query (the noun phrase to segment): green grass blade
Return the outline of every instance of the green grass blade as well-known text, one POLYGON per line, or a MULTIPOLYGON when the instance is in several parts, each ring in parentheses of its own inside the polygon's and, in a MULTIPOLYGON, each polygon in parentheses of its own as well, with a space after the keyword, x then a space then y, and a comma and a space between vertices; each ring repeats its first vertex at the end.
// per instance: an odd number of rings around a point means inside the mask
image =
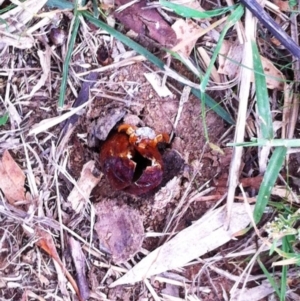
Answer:
POLYGON ((100 14, 98 8, 98 0, 94 0, 92 1, 93 5, 93 16, 96 18, 98 18, 100 14))
POLYGON ((169 2, 170 1, 160 0, 159 2, 161 6, 168 8, 172 10, 177 14, 183 17, 188 18, 197 18, 202 19, 214 17, 225 14, 226 13, 234 8, 236 6, 231 6, 224 8, 217 9, 209 11, 205 11, 201 12, 197 10, 181 5, 169 2))
MULTIPOLYGON (((80 12, 80 14, 89 20, 93 24, 103 29, 126 45, 145 57, 148 60, 159 68, 164 70, 164 63, 154 55, 146 49, 126 36, 116 30, 105 23, 95 18, 89 13, 85 11, 80 12)), ((206 100, 206 105, 214 110, 220 117, 224 119, 227 123, 232 124, 234 123, 230 115, 215 101, 207 95, 206 100)), ((201 95, 200 91, 195 90, 197 89, 192 88, 192 92, 196 97, 200 99, 201 95)))
POLYGON ((272 276, 265 267, 263 263, 261 261, 259 257, 257 260, 257 261, 260 267, 267 278, 270 284, 271 284, 275 291, 278 296, 279 298, 280 296, 281 295, 277 284, 272 276))
POLYGON ((259 222, 263 214, 269 200, 270 195, 273 187, 280 171, 282 167, 286 155, 287 149, 286 147, 276 147, 271 157, 268 165, 261 185, 259 191, 254 211, 254 219, 255 223, 259 222))
POLYGON ((81 12, 81 14, 93 24, 103 29, 120 41, 129 47, 133 49, 142 55, 148 60, 154 64, 161 69, 165 68, 164 67, 164 63, 154 55, 143 47, 126 36, 116 30, 100 20, 99 20, 95 18, 89 13, 85 11, 81 12))
POLYGON ((46 4, 49 7, 55 7, 61 9, 72 9, 74 8, 74 4, 71 2, 64 0, 48 0, 46 4))
POLYGON ((4 115, 0 117, 0 126, 2 126, 6 124, 8 120, 9 116, 8 112, 7 114, 6 112, 4 115))
POLYGON ((205 120, 206 120, 206 113, 204 104, 207 101, 205 91, 208 84, 209 79, 212 69, 213 68, 218 55, 221 49, 225 36, 227 32, 242 16, 244 12, 243 6, 239 5, 232 13, 228 18, 226 22, 225 27, 222 31, 220 35, 219 39, 205 74, 202 79, 200 86, 200 90, 202 94, 201 101, 201 108, 202 106, 201 112, 204 131, 205 136, 207 143, 209 140, 208 133, 205 120))
POLYGON ((4 24, 6 28, 6 31, 8 31, 9 27, 8 23, 6 22, 7 21, 1 18, 0 19, 0 24, 4 24))
MULTIPOLYGON (((232 118, 229 113, 222 108, 219 103, 218 103, 214 100, 208 95, 204 93, 205 97, 205 104, 214 111, 224 120, 228 123, 230 124, 234 124, 234 120, 232 118)), ((172 56, 178 60, 194 73, 201 81, 201 75, 197 69, 197 73, 190 69, 192 68, 192 67, 188 65, 186 61, 182 59, 182 57, 177 53, 173 51, 166 49, 166 51, 172 55, 172 56)), ((200 99, 202 94, 201 94, 200 90, 198 90, 194 88, 193 87, 191 91, 194 96, 195 96, 200 99)))
MULTIPOLYGON (((285 265, 282 266, 281 283, 281 288, 280 301, 285 301, 286 288, 287 284, 287 266, 285 265)), ((288 252, 289 250, 288 239, 287 237, 283 237, 282 242, 282 249, 284 252, 288 252)))
POLYGON ((207 94, 205 93, 201 93, 200 90, 198 90, 194 88, 191 89, 192 94, 198 98, 198 99, 202 99, 202 94, 206 95, 205 96, 205 104, 215 112, 224 120, 229 124, 235 124, 235 123, 230 114, 218 103, 207 94))
POLYGON ((269 98, 267 88, 266 80, 259 52, 255 41, 252 41, 253 62, 255 82, 256 92, 257 105, 260 123, 261 132, 263 138, 268 139, 273 139, 273 133, 272 116, 270 108, 269 98))
POLYGON ((252 138, 250 142, 234 143, 228 143, 227 146, 232 147, 241 146, 246 147, 248 147, 253 146, 251 147, 257 146, 262 147, 266 146, 275 147, 300 147, 300 139, 273 139, 269 140, 261 138, 252 138))
POLYGON ((60 89, 60 93, 59 97, 58 104, 59 107, 63 107, 64 104, 65 94, 67 83, 68 74, 70 61, 74 46, 79 27, 80 22, 79 18, 79 14, 75 14, 75 18, 72 32, 68 47, 68 50, 64 61, 63 68, 62 80, 60 89))
POLYGON ((2 9, 0 9, 0 14, 2 14, 6 12, 11 10, 17 6, 13 4, 9 4, 11 5, 8 5, 2 9))
POLYGON ((206 72, 204 76, 203 77, 200 87, 200 92, 204 92, 207 86, 211 72, 216 60, 222 46, 225 36, 227 32, 242 16, 244 12, 244 10, 243 6, 239 5, 232 13, 228 18, 226 22, 225 26, 221 33, 217 44, 213 54, 206 72))

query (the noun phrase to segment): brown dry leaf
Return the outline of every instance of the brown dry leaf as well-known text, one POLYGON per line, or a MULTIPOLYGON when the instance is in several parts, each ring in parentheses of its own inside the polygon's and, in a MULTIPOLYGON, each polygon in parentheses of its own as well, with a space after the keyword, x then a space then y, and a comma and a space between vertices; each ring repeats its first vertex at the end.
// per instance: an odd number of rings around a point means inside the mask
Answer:
POLYGON ((271 194, 274 195, 276 195, 282 198, 287 200, 288 202, 292 203, 296 202, 295 201, 291 192, 284 186, 280 186, 276 185, 276 186, 272 188, 271 194))
POLYGON ((289 5, 289 1, 275 0, 273 0, 273 3, 277 5, 281 11, 289 11, 291 10, 289 5))
POLYGON ((228 41, 224 41, 221 48, 219 56, 219 66, 218 73, 227 75, 230 80, 234 79, 237 75, 239 71, 240 65, 242 59, 243 51, 243 47, 245 47, 237 42, 235 43, 231 43, 228 41))
MULTIPOLYGON (((240 69, 240 65, 243 53, 243 45, 236 43, 230 44, 226 41, 220 52, 219 59, 219 66, 218 73, 222 74, 226 74, 230 80, 234 78, 238 75, 240 69), (229 58, 224 60, 224 56, 229 58)), ((271 61, 264 57, 260 56, 266 78, 267 88, 272 89, 277 89, 283 91, 285 78, 281 71, 275 67, 275 66, 271 61)), ((251 82, 254 82, 254 75, 252 75, 251 82)))
POLYGON ((42 69, 43 72, 39 80, 35 86, 33 88, 30 94, 30 96, 32 96, 43 86, 44 86, 49 75, 50 71, 51 50, 52 49, 48 46, 47 46, 45 51, 39 50, 37 51, 38 57, 39 55, 40 62, 42 69))
MULTIPOLYGON (((199 2, 200 1, 193 0, 189 2, 184 1, 184 6, 187 7, 191 8, 195 10, 198 10, 199 12, 203 12, 206 10, 204 9, 203 9, 199 2)), ((205 19, 208 20, 210 20, 210 18, 205 19)))
POLYGON ((172 96, 172 92, 171 92, 163 81, 161 77, 156 73, 152 72, 153 73, 144 73, 144 75, 151 85, 155 91, 159 96, 160 97, 165 97, 172 96))
POLYGON ((100 202, 96 205, 96 209, 98 220, 95 225, 95 229, 102 245, 110 252, 112 259, 115 263, 121 263, 125 262, 134 256, 141 248, 144 237, 144 232, 142 220, 138 212, 132 208, 125 204, 119 206, 117 202, 118 201, 110 200, 100 202))
POLYGON ((82 299, 77 285, 71 274, 66 269, 57 252, 55 244, 51 235, 46 231, 42 229, 40 229, 36 227, 35 232, 36 235, 38 239, 36 243, 36 245, 45 251, 58 265, 61 269, 63 273, 68 279, 73 288, 77 295, 80 301, 82 301, 85 299, 82 299))
POLYGON ((101 178, 101 175, 99 175, 95 168, 95 161, 88 161, 83 167, 79 180, 77 181, 77 185, 75 186, 74 187, 69 195, 67 200, 71 203, 72 209, 77 213, 79 213, 84 205, 85 205, 87 199, 89 199, 91 192, 93 189, 99 182, 101 178))
POLYGON ((267 281, 263 281, 262 284, 255 286, 256 287, 246 288, 244 287, 240 289, 236 289, 234 293, 229 300, 234 301, 242 300, 245 301, 256 301, 263 300, 268 296, 274 292, 274 289, 271 284, 267 281))
MULTIPOLYGON (((224 225, 226 217, 226 207, 224 206, 209 212, 191 226, 179 232, 176 236, 166 243, 152 252, 137 264, 123 276, 114 282, 110 287, 141 281, 146 278, 174 269, 182 267, 189 262, 198 257, 223 245, 231 240, 235 234, 245 228, 251 221, 244 204, 240 203, 233 203, 232 213, 229 230, 224 229, 224 225)), ((252 211, 255 208, 251 207, 252 211)))
POLYGON ((24 189, 25 181, 25 176, 22 170, 14 160, 6 149, 3 154, 0 164, 0 187, 10 204, 14 205, 15 202, 20 200, 25 199, 25 187, 24 189))
POLYGON ((127 27, 140 35, 147 36, 158 42, 164 46, 171 47, 176 44, 176 35, 174 31, 171 27, 154 8, 147 8, 147 1, 145 0, 140 1, 120 11, 120 6, 126 5, 132 1, 124 0, 115 0, 116 3, 119 7, 119 11, 114 12, 114 16, 123 24, 127 27))
POLYGON ((38 246, 41 248, 57 262, 59 263, 59 265, 63 267, 63 264, 58 254, 52 237, 47 231, 40 229, 36 228, 35 233, 38 238, 38 241, 36 242, 37 246, 38 246))
POLYGON ((176 34, 177 38, 177 40, 179 43, 186 40, 186 37, 189 37, 190 40, 188 44, 183 45, 183 47, 179 49, 181 50, 180 51, 185 57, 189 57, 194 47, 196 42, 199 37, 199 33, 200 33, 200 35, 203 30, 202 28, 190 19, 187 19, 186 21, 182 19, 178 19, 172 26, 172 27, 176 34), (191 40, 191 36, 192 38, 194 35, 194 39, 191 40))

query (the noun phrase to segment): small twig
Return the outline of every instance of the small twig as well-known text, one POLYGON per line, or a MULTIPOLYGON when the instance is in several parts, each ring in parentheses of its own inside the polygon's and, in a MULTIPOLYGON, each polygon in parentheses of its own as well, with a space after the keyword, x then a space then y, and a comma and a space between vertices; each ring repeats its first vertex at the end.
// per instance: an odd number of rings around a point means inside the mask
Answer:
POLYGON ((174 130, 176 130, 177 126, 181 116, 183 110, 184 104, 188 101, 191 90, 191 87, 187 86, 184 86, 180 100, 178 110, 174 124, 172 133, 171 133, 170 137, 170 141, 172 141, 174 134, 174 130))

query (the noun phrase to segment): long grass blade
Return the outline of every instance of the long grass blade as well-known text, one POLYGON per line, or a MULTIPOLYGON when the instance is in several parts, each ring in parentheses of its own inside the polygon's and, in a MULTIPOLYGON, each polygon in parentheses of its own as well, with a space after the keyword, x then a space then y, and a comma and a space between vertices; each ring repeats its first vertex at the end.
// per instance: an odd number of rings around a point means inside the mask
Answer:
POLYGON ((79 27, 80 22, 79 18, 79 14, 75 14, 75 18, 72 32, 68 47, 68 49, 63 66, 62 80, 60 89, 60 93, 59 97, 58 104, 59 107, 63 107, 64 104, 65 94, 67 83, 68 74, 70 61, 74 46, 79 27))
POLYGON ((260 127, 263 138, 268 139, 273 139, 273 132, 272 117, 269 100, 266 81, 262 64, 257 46, 255 42, 256 41, 252 41, 253 63, 255 81, 256 93, 256 99, 260 123, 260 127))
POLYGON ((7 113, 4 114, 4 115, 0 117, 0 126, 5 125, 7 122, 9 118, 9 114, 7 113))
POLYGON ((259 258, 258 257, 257 261, 260 267, 270 283, 274 289, 276 293, 278 296, 279 298, 280 296, 280 291, 277 284, 274 279, 273 277, 266 268, 259 258))
POLYGON ((204 92, 207 86, 211 72, 222 46, 225 36, 227 32, 231 27, 235 25, 235 23, 243 16, 244 10, 243 8, 240 4, 232 13, 228 18, 224 28, 221 33, 217 44, 209 64, 206 72, 204 76, 203 77, 200 87, 200 92, 204 92))
POLYGON ((188 18, 197 18, 201 19, 210 18, 225 14, 226 13, 231 10, 236 6, 231 6, 223 8, 213 10, 209 11, 203 11, 203 12, 188 7, 163 0, 160 0, 159 2, 161 6, 168 8, 172 10, 177 14, 183 17, 188 18))
POLYGON ((259 146, 260 147, 266 146, 275 147, 283 147, 281 146, 288 147, 300 147, 300 139, 271 139, 271 140, 260 138, 252 138, 250 142, 234 143, 228 143, 227 146, 232 147, 238 146, 249 147, 259 146))
POLYGON ((46 4, 49 7, 55 7, 61 9, 72 9, 74 8, 74 4, 73 3, 66 0, 48 0, 46 4))
POLYGON ((254 211, 254 219, 257 224, 259 222, 263 214, 269 200, 271 192, 279 173, 282 167, 287 151, 287 147, 276 147, 271 157, 268 165, 261 185, 259 191, 254 211))

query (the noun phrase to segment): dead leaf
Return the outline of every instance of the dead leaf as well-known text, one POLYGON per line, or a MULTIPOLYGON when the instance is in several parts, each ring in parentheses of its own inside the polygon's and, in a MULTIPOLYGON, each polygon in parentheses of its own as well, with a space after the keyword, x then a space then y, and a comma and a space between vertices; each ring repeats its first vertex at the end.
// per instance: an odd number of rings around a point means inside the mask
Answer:
MULTIPOLYGON (((271 61, 266 58, 260 55, 262 63, 264 72, 266 77, 267 88, 272 89, 277 89, 280 91, 282 91, 284 87, 284 84, 285 78, 281 71, 275 67, 275 66, 271 61)), ((252 81, 253 83, 253 78, 252 81)))
POLYGON ((14 160, 6 149, 3 154, 0 164, 0 187, 4 194, 10 204, 14 205, 15 202, 20 200, 25 199, 25 187, 24 189, 25 181, 25 176, 22 170, 14 160))
POLYGON ((236 289, 234 293, 229 300, 234 301, 242 300, 245 301, 258 301, 263 299, 274 292, 274 289, 271 284, 267 281, 263 281, 262 284, 251 288, 246 288, 236 289))
POLYGON ((282 198, 287 200, 288 202, 292 203, 296 202, 295 201, 291 192, 284 186, 279 186, 277 185, 273 187, 271 193, 272 195, 276 195, 282 198))
POLYGON ((58 254, 56 248, 55 244, 51 235, 46 231, 42 229, 40 229, 36 227, 35 232, 36 237, 37 235, 38 241, 37 239, 36 245, 45 251, 55 262, 61 269, 63 273, 67 278, 72 286, 78 297, 80 301, 82 301, 85 299, 82 299, 77 285, 76 282, 72 276, 65 267, 58 254))
MULTIPOLYGON (((219 66, 218 73, 222 74, 226 74, 230 80, 234 79, 239 73, 241 60, 243 53, 243 45, 236 43, 230 44, 227 40, 220 53, 223 55, 219 55, 219 66), (225 61, 223 60, 225 55, 225 61)), ((285 78, 281 71, 275 67, 275 66, 271 61, 264 57, 260 56, 264 72, 266 79, 267 89, 277 89, 283 91, 285 78)), ((252 75, 251 82, 254 82, 254 75, 252 75)))
POLYGON ((77 213, 79 213, 82 208, 85 204, 87 199, 89 199, 91 192, 93 189, 99 182, 102 176, 96 173, 95 175, 96 170, 95 167, 95 161, 89 161, 84 165, 79 179, 69 195, 67 200, 71 203, 72 209, 77 213))
POLYGON ((157 74, 153 72, 154 73, 144 73, 144 75, 146 78, 150 83, 153 88, 160 97, 163 97, 172 96, 172 93, 165 84, 162 83, 162 78, 157 74))
POLYGON ((134 256, 141 248, 144 237, 144 232, 142 220, 138 212, 132 208, 124 204, 118 206, 117 201, 111 200, 105 200, 107 201, 102 201, 97 205, 95 209, 97 213, 98 220, 95 225, 95 229, 99 237, 101 244, 110 252, 112 259, 115 263, 121 263, 125 262, 134 256))
POLYGON ((228 41, 224 41, 222 45, 221 50, 219 54, 219 66, 218 73, 227 75, 230 80, 234 79, 238 74, 243 53, 243 48, 245 47, 237 42, 235 43, 231 43, 228 41))
MULTIPOLYGON (((120 22, 130 29, 141 35, 147 36, 158 42, 164 46, 171 47, 175 45, 176 41, 176 35, 174 31, 171 27, 154 8, 147 8, 147 0, 142 0, 120 11, 116 11, 114 15, 120 22)), ((128 4, 131 1, 125 0, 116 0, 116 4, 120 6, 128 4)))
POLYGON ((38 57, 39 55, 40 62, 42 69, 43 72, 39 80, 35 86, 32 89, 30 96, 32 96, 45 84, 50 72, 50 68, 51 52, 51 48, 48 46, 47 46, 45 51, 39 50, 37 51, 38 57))
POLYGON ((273 3, 278 6, 281 11, 285 11, 286 12, 291 10, 289 5, 289 1, 275 0, 273 0, 273 3))
POLYGON ((181 19, 179 19, 172 25, 172 29, 175 31, 177 38, 178 43, 186 41, 186 38, 189 37, 189 43, 182 46, 179 51, 186 57, 189 57, 194 47, 199 36, 203 31, 203 29, 198 25, 190 19, 185 20, 181 19), (191 38, 194 36, 194 39, 191 38))
POLYGON ((156 249, 143 259, 124 275, 113 283, 110 287, 141 281, 146 278, 170 270, 182 267, 187 263, 196 258, 223 245, 232 239, 235 233, 245 228, 250 222, 250 218, 243 203, 233 203, 232 213, 229 230, 224 229, 224 225, 226 217, 226 206, 222 207, 210 212, 197 221, 191 226, 183 230, 173 238, 162 246, 156 249))

